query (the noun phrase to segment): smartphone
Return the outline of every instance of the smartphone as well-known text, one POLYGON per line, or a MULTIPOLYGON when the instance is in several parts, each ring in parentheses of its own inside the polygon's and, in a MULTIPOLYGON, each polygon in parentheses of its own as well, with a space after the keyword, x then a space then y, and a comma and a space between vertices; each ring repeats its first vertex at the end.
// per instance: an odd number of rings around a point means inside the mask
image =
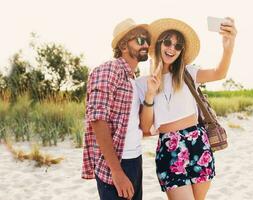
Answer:
POLYGON ((208 30, 214 32, 219 32, 220 30, 221 23, 225 21, 227 19, 223 18, 220 18, 208 16, 207 18, 208 30))

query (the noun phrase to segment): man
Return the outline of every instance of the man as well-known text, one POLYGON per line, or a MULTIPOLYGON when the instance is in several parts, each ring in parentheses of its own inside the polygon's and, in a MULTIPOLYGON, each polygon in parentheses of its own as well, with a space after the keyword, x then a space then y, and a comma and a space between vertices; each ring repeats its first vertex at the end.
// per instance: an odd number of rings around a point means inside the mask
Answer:
POLYGON ((117 25, 114 30, 112 45, 115 59, 104 63, 93 70, 89 77, 87 88, 86 127, 86 132, 84 138, 83 168, 82 178, 87 179, 96 178, 99 195, 101 200, 106 200, 129 199, 138 200, 142 199, 142 167, 141 144, 142 133, 139 127, 139 108, 140 104, 134 80, 134 73, 137 67, 138 62, 145 61, 148 59, 148 48, 150 44, 150 36, 147 30, 149 25, 136 25, 132 19, 126 19, 117 25))

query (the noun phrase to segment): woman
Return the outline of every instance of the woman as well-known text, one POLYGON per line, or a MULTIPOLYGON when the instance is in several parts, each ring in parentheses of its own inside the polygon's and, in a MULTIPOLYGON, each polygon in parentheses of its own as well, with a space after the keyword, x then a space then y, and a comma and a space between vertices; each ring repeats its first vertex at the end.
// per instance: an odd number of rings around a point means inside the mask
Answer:
POLYGON ((152 125, 160 132, 156 153, 156 168, 157 174, 161 188, 167 195, 170 200, 174 200, 178 199, 189 200, 195 199, 199 200, 204 199, 209 188, 212 179, 215 175, 214 159, 204 127, 198 124, 198 114, 196 102, 189 89, 183 80, 184 69, 189 71, 197 87, 200 83, 204 83, 223 79, 226 75, 229 67, 234 45, 236 30, 233 19, 229 18, 221 25, 220 30, 223 41, 223 53, 218 66, 210 69, 201 69, 189 64, 195 59, 199 52, 200 44, 198 37, 194 30, 184 22, 174 19, 167 18, 157 20, 150 24, 150 32, 152 36, 152 40, 150 48, 150 54, 153 59, 154 69, 152 76, 146 77, 142 77, 136 81, 140 98, 143 103, 141 114, 141 127, 144 133, 148 133, 152 125))

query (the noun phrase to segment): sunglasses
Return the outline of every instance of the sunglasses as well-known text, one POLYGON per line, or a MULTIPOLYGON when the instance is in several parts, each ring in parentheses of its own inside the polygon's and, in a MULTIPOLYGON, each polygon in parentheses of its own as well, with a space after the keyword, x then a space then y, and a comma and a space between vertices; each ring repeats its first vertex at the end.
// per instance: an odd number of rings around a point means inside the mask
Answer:
POLYGON ((138 35, 135 39, 138 45, 141 46, 145 44, 145 41, 148 45, 149 47, 150 45, 150 39, 139 36, 138 35))
POLYGON ((174 45, 170 39, 165 39, 161 41, 164 45, 164 46, 169 47, 172 45, 174 46, 175 50, 180 51, 184 48, 183 44, 179 43, 175 44, 174 45))

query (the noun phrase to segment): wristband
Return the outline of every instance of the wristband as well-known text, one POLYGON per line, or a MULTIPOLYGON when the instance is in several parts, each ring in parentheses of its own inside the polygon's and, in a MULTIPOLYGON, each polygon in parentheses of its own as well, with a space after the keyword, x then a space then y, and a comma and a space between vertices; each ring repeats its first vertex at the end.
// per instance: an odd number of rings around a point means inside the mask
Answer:
POLYGON ((149 104, 150 103, 147 103, 144 99, 143 104, 144 105, 148 107, 152 107, 154 104, 154 100, 153 103, 149 104))

